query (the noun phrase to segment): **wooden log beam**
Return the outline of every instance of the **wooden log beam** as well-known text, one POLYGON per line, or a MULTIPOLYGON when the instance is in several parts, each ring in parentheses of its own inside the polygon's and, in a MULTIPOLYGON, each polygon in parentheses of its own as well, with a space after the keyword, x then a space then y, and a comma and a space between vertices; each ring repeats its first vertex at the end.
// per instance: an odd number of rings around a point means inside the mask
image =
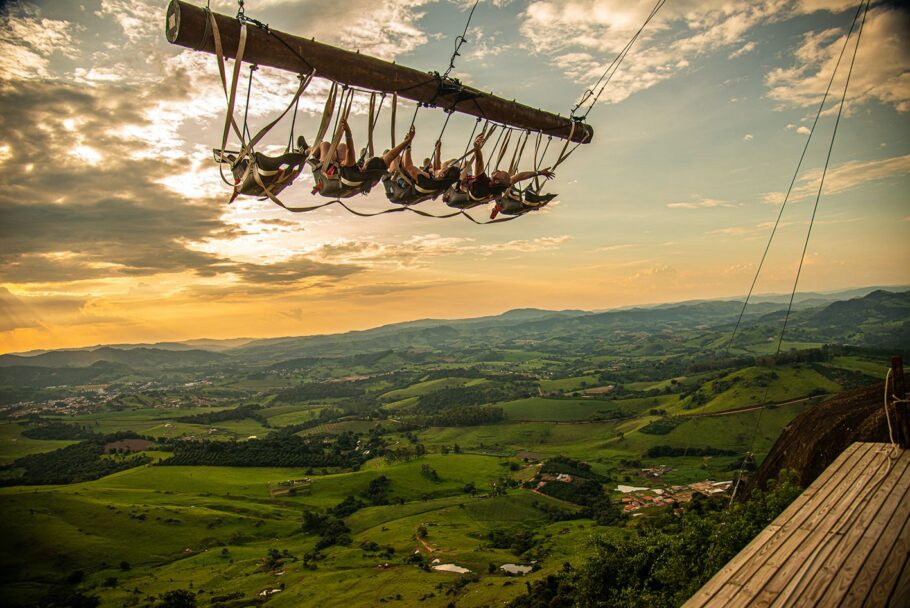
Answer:
MULTIPOLYGON (((243 61, 298 73, 305 73, 315 67, 317 76, 359 88, 385 92, 396 92, 402 97, 519 128, 567 139, 572 129, 572 119, 497 97, 465 85, 455 88, 445 87, 440 91, 440 84, 453 85, 454 81, 441 82, 437 76, 356 52, 348 51, 315 41, 276 31, 273 35, 261 28, 250 25, 243 61)), ((179 0, 170 0, 166 15, 166 37, 173 44, 214 54, 214 44, 205 9, 179 0)), ((240 22, 235 18, 215 13, 225 55, 233 59, 239 42, 240 22)), ((593 139, 593 130, 588 124, 578 123, 572 136, 573 141, 587 143, 593 139)))

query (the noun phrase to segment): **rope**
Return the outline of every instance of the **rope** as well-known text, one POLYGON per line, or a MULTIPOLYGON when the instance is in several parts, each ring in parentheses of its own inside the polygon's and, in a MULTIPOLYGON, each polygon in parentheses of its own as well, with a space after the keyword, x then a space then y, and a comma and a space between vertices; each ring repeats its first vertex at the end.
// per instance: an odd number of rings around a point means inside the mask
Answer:
MULTIPOLYGON (((496 161, 494 170, 499 170, 499 167, 511 142, 512 129, 509 128, 504 139, 501 147, 496 161)), ((493 152, 491 152, 491 160, 492 162, 493 152)))
MULTIPOLYGON (((553 138, 552 136, 548 136, 546 144, 544 147, 543 151, 540 155, 539 160, 535 160, 535 171, 539 171, 540 166, 542 165, 548 151, 548 149, 553 138)), ((541 187, 541 183, 538 175, 533 179, 534 187, 534 192, 539 194, 541 187)), ((535 157, 537 153, 535 149, 535 157)), ((542 136, 542 132, 540 135, 542 136)))
MULTIPOLYGON (((296 118, 298 112, 299 104, 299 96, 297 96, 294 101, 294 111, 292 114, 292 119, 290 129, 288 144, 286 148, 286 153, 289 153, 291 151, 293 144, 295 128, 296 118)), ((298 75, 298 79, 301 79, 305 77, 302 74, 298 75)))
MULTIPOLYGON (((437 139, 437 142, 441 142, 444 133, 451 117, 454 112, 454 109, 445 110, 447 116, 437 139)), ((476 129, 476 123, 475 126, 476 129)))
POLYGON ((612 78, 618 70, 631 48, 649 23, 665 4, 666 0, 658 0, 658 1, 640 28, 606 69, 594 86, 585 91, 581 99, 571 111, 571 116, 574 118, 586 119, 612 78), (576 113, 583 104, 593 96, 594 98, 592 102, 583 115, 577 118, 576 113), (595 95, 594 91, 602 82, 603 84, 595 95))
POLYGON ((780 352, 785 331, 789 321, 792 305, 804 263, 805 257, 818 208, 826 176, 828 170, 839 125, 855 63, 868 9, 868 0, 866 0, 866 7, 857 36, 856 44, 849 68, 843 92, 831 138, 810 221, 796 276, 794 282, 776 353, 780 352))
POLYGON ((513 153, 513 157, 510 166, 509 173, 514 174, 516 173, 525 149, 530 133, 528 129, 525 133, 524 139, 520 146, 516 145, 516 149, 513 153))
POLYGON ((892 370, 888 368, 886 375, 884 386, 884 407, 887 424, 889 439, 892 447, 895 447, 895 441, 893 435, 893 431, 889 411, 889 384, 891 380, 892 370))
MULTIPOLYGON (((491 220, 479 221, 463 210, 453 212, 440 215, 433 214, 410 206, 393 207, 374 212, 364 212, 351 208, 343 200, 335 199, 316 205, 303 207, 289 206, 284 203, 267 188, 263 186, 264 192, 272 202, 290 212, 295 213, 303 213, 310 212, 333 205, 339 205, 353 215, 360 217, 374 217, 391 213, 411 212, 423 217, 435 219, 446 219, 461 216, 477 225, 483 225, 501 223, 514 220, 522 216, 512 216, 491 220)), ((261 184, 257 173, 256 180, 261 184)))
POLYGON ((248 120, 248 113, 253 74, 258 68, 255 64, 251 64, 249 68, 250 69, 245 104, 243 126, 242 130, 245 137, 249 137, 248 120))
POLYGON ((338 88, 338 82, 333 82, 330 88, 323 111, 323 116, 314 142, 311 149, 317 149, 322 142, 326 134, 334 112, 338 88))
MULTIPOLYGON (((863 14, 848 72, 842 95, 836 120, 829 145, 828 151, 815 202, 801 257, 796 276, 791 293, 789 302, 783 325, 779 337, 775 356, 780 354, 785 333, 791 312, 799 279, 804 262, 807 249, 818 207, 833 149, 839 124, 846 98, 860 42, 863 29, 869 6, 869 0, 863 0, 860 4, 855 15, 843 49, 840 56, 842 56, 854 29, 860 12, 863 14)), ((755 442, 757 433, 753 433, 750 451, 745 458, 732 494, 730 502, 731 506, 736 494, 736 490, 740 483, 745 465, 748 459, 752 457, 754 453, 755 442)), ((766 407, 762 407, 757 418, 757 426, 760 425, 760 421, 766 407)), ((840 62, 840 57, 837 63, 831 80, 833 80, 840 62)), ((770 387, 769 385, 766 389, 766 395, 770 387)), ((819 113, 822 111, 820 106, 819 113)), ((829 90, 831 86, 829 82, 829 90)), ((813 132, 815 125, 813 124, 813 132)))
POLYGON ((812 125, 811 129, 790 182, 782 205, 774 224, 770 235, 736 323, 725 352, 728 354, 733 345, 736 336, 741 324, 744 314, 749 303, 779 225, 805 158, 810 144, 843 57, 848 45, 849 39, 853 32, 862 7, 862 2, 854 16, 850 30, 842 48, 812 125))
POLYGON ((447 79, 454 68, 456 58, 460 56, 460 47, 467 42, 466 37, 465 37, 469 28, 473 15, 478 4, 479 0, 476 0, 469 14, 463 33, 456 38, 455 48, 449 62, 449 66, 445 73, 442 75, 442 79, 447 79))

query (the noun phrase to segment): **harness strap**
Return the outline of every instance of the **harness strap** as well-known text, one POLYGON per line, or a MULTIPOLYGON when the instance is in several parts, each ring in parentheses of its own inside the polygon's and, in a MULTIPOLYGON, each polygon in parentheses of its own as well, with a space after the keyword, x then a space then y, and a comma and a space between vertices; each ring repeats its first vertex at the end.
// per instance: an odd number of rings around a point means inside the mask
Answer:
POLYGON ((509 170, 510 175, 514 175, 516 173, 530 134, 530 131, 526 131, 524 139, 520 146, 516 145, 516 149, 513 151, 513 155, 509 170))
POLYGON ((392 92, 391 121, 391 144, 390 149, 396 147, 396 120, 398 101, 398 97, 397 92, 392 92))
POLYGON ((238 155, 238 161, 250 153, 255 145, 288 113, 308 86, 314 77, 315 71, 312 71, 301 81, 292 100, 281 114, 265 126, 243 147, 238 155))
POLYGON ((312 146, 315 150, 323 140, 328 129, 334 110, 338 86, 338 82, 332 82, 326 101, 321 122, 314 142, 312 146))
POLYGON ((341 97, 339 120, 330 146, 324 158, 320 158, 320 161, 323 166, 332 163, 339 144, 344 131, 343 125, 346 121, 350 113, 354 90, 348 90, 346 98, 344 92, 341 97))
POLYGON ((367 135, 368 139, 366 148, 368 157, 372 158, 374 154, 373 129, 374 125, 374 118, 376 110, 376 93, 374 92, 370 94, 368 117, 368 133, 367 135))
POLYGON ((247 34, 246 24, 241 24, 241 28, 232 76, 232 81, 229 91, 224 64, 225 60, 220 32, 213 12, 209 13, 220 78, 227 102, 227 110, 221 146, 221 150, 225 150, 231 126, 242 144, 245 139, 234 118, 234 108, 239 75, 246 44, 247 34))

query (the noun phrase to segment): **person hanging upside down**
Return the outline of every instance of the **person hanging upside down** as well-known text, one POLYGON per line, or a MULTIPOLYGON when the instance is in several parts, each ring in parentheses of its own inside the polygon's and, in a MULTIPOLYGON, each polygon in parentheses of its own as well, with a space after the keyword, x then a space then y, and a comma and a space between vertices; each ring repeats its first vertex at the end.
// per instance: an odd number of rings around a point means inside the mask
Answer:
POLYGON ((413 139, 414 135, 413 126, 400 144, 387 151, 381 156, 375 156, 358 163, 355 154, 355 147, 351 130, 346 120, 342 119, 341 124, 345 137, 345 142, 337 144, 334 155, 328 158, 331 147, 331 142, 321 142, 317 149, 312 151, 314 174, 317 183, 313 192, 329 197, 345 198, 370 191, 388 171, 392 164, 413 139))
POLYGON ((488 176, 486 172, 482 153, 482 149, 485 139, 482 134, 475 139, 473 152, 474 156, 474 171, 472 176, 468 171, 467 163, 462 172, 460 183, 454 186, 447 191, 443 199, 448 206, 464 209, 475 207, 489 202, 503 195, 513 185, 519 182, 539 176, 551 179, 556 175, 548 168, 537 171, 524 171, 511 176, 507 171, 495 170, 488 176))
POLYGON ((432 160, 426 158, 421 168, 412 163, 411 146, 407 146, 401 156, 393 161, 390 167, 390 174, 383 179, 387 197, 390 201, 397 204, 410 205, 436 198, 460 180, 460 170, 455 159, 441 163, 441 141, 437 141, 432 160))

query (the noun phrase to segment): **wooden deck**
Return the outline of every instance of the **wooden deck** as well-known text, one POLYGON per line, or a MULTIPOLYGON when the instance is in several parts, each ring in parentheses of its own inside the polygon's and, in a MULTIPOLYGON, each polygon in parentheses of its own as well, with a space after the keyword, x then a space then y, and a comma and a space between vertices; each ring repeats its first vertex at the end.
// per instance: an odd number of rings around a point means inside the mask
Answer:
POLYGON ((910 451, 880 443, 854 443, 837 458, 809 488, 685 604, 684 608, 708 607, 833 606, 910 607, 910 451))

